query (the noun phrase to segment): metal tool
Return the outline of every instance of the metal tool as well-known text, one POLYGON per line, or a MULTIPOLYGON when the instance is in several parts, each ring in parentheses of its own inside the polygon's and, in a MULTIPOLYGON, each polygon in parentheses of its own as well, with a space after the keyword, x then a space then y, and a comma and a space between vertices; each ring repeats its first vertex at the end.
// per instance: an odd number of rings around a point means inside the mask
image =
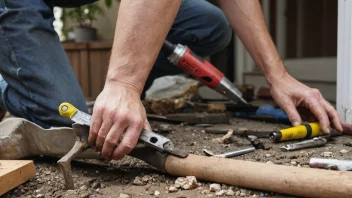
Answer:
POLYGON ((281 130, 273 132, 270 134, 269 138, 275 142, 290 140, 299 139, 309 138, 324 135, 324 134, 321 130, 320 124, 317 122, 315 123, 310 123, 298 126, 285 129, 281 129, 281 130))
POLYGON ((231 81, 224 76, 224 74, 217 69, 212 64, 198 56, 187 47, 180 44, 175 45, 166 40, 165 40, 163 45, 162 50, 171 62, 175 65, 181 68, 196 78, 207 86, 215 90, 229 99, 233 101, 238 102, 245 104, 248 104, 246 100, 242 96, 242 94, 231 81))
MULTIPOLYGON (((185 157, 188 155, 187 154, 180 152, 178 152, 174 151, 174 146, 170 139, 150 131, 143 129, 143 130, 140 135, 139 140, 141 141, 148 146, 149 146, 160 151, 168 152, 168 153, 181 157, 185 157)), ((60 115, 64 116, 71 119, 75 123, 87 126, 90 126, 91 122, 91 115, 85 113, 79 110, 71 104, 69 103, 62 103, 59 108, 60 115)))
POLYGON ((298 143, 290 144, 288 144, 279 148, 283 151, 291 151, 298 150, 306 148, 318 147, 323 146, 327 143, 327 139, 323 137, 315 137, 315 138, 308 140, 303 141, 298 143))
POLYGON ((255 151, 256 149, 253 147, 248 147, 250 148, 246 148, 233 151, 224 153, 222 154, 215 154, 211 151, 206 149, 203 149, 203 151, 206 155, 211 156, 222 158, 228 158, 238 156, 255 151))
POLYGON ((347 171, 351 171, 352 169, 352 160, 341 160, 333 159, 315 158, 311 158, 309 164, 310 167, 313 168, 320 168, 334 170, 347 171))
MULTIPOLYGON (((71 165, 71 161, 80 153, 86 150, 90 147, 88 143, 89 127, 91 123, 91 116, 79 110, 72 105, 68 103, 62 103, 59 107, 60 115, 67 117, 74 121, 73 128, 77 135, 75 144, 69 152, 58 161, 61 170, 64 176, 65 184, 68 189, 74 189, 74 183, 72 175, 71 165)), ((184 158, 188 156, 188 154, 184 152, 176 150, 173 143, 167 138, 150 131, 144 129, 141 133, 139 140, 144 144, 142 146, 140 143, 127 155, 129 155, 142 160, 155 167, 161 170, 164 170, 165 160, 167 155, 171 154, 177 157, 184 158)))

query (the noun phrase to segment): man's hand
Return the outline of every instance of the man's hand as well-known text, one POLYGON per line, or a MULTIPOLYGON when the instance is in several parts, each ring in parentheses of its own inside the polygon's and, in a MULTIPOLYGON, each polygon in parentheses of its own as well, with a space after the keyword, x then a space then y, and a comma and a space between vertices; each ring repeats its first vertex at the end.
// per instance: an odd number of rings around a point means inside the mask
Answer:
POLYGON ((140 95, 137 89, 132 86, 115 82, 116 83, 106 83, 104 89, 100 94, 97 99, 94 106, 92 119, 92 123, 88 140, 90 145, 102 152, 102 156, 106 159, 120 159, 130 152, 135 146, 138 140, 140 134, 143 128, 150 130, 152 130, 146 118, 146 114, 145 109, 140 100, 140 95), (118 140, 123 136, 121 142, 118 140), (116 147, 118 143, 120 144, 116 147))
POLYGON ((330 132, 330 119, 337 130, 342 131, 341 123, 338 115, 336 111, 332 105, 324 99, 319 90, 310 88, 296 80, 286 72, 285 74, 274 80, 270 81, 271 87, 271 93, 273 98, 278 105, 285 111, 289 118, 291 122, 294 126, 300 125, 302 121, 301 117, 296 108, 297 107, 304 107, 310 110, 319 121, 321 125, 323 132, 328 133, 330 132))

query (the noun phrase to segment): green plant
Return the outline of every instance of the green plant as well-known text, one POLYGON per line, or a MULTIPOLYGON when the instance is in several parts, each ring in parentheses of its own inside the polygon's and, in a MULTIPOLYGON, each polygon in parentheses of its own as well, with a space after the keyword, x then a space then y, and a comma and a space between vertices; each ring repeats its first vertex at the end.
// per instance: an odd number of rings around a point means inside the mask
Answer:
MULTIPOLYGON (((102 7, 97 3, 92 3, 94 4, 90 4, 78 7, 72 8, 66 8, 63 10, 63 14, 61 20, 65 22, 67 18, 77 22, 79 26, 88 27, 92 27, 92 22, 98 18, 95 18, 99 15, 103 15, 104 13, 102 7)), ((112 0, 105 0, 105 6, 109 9, 112 5, 112 0)))

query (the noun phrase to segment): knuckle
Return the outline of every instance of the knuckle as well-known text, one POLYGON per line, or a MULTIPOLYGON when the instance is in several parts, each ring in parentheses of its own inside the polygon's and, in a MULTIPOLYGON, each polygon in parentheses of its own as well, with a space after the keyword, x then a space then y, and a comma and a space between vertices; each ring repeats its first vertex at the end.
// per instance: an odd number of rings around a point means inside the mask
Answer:
POLYGON ((99 138, 104 139, 106 138, 106 134, 100 133, 98 135, 99 138))
POLYGON ((108 144, 115 146, 117 144, 118 140, 117 138, 109 137, 110 136, 106 137, 105 142, 108 144))
POLYGON ((128 112, 124 111, 122 111, 118 113, 118 118, 116 119, 124 121, 129 120, 129 116, 128 112))
POLYGON ((134 148, 134 144, 131 142, 122 142, 121 145, 123 149, 124 150, 128 150, 129 151, 133 149, 134 148))

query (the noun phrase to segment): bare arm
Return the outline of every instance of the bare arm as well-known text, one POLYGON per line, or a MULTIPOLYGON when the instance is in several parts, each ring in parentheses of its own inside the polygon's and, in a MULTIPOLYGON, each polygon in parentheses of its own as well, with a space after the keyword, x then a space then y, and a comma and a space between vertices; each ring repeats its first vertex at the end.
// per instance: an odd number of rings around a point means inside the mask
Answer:
POLYGON ((316 117, 320 122, 324 132, 329 133, 330 123, 329 118, 330 118, 338 130, 342 130, 340 120, 336 111, 322 96, 318 90, 309 88, 296 80, 288 74, 276 49, 268 32, 263 15, 260 4, 258 0, 218 0, 219 5, 222 9, 229 20, 232 26, 257 64, 261 68, 265 75, 268 83, 271 88, 271 92, 274 99, 279 106, 284 109, 293 125, 301 124, 302 120, 296 108, 298 106, 302 106, 308 108, 316 117))
POLYGON ((149 124, 146 118, 145 110, 140 100, 140 96, 147 78, 156 59, 165 38, 173 22, 181 3, 181 0, 164 0, 160 1, 140 0, 132 0, 134 1, 122 0, 120 6, 116 27, 113 48, 108 73, 103 91, 99 95, 94 106, 92 120, 92 124, 89 137, 89 143, 97 149, 102 151, 102 155, 107 159, 119 159, 130 152, 136 144, 143 127, 150 130, 149 124), (117 148, 115 148, 121 136, 124 136, 117 148))

